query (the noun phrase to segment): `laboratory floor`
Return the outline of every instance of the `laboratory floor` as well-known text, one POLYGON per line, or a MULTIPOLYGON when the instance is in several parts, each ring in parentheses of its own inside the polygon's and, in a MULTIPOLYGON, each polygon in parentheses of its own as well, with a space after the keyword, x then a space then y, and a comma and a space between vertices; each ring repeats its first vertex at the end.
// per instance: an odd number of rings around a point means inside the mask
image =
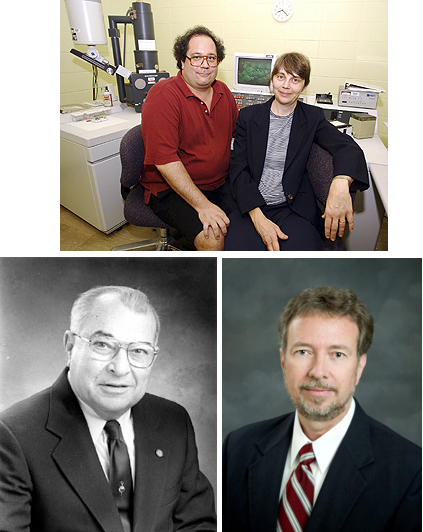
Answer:
MULTIPOLYGON (((107 235, 98 230, 65 208, 60 205, 60 251, 110 251, 113 247, 137 241, 152 239, 157 237, 156 229, 138 227, 128 224, 111 234, 107 235)), ((388 251, 388 220, 385 215, 375 251, 388 251)), ((148 247, 145 251, 151 250, 148 247)))
POLYGON ((60 251, 110 251, 113 247, 137 241, 156 238, 157 234, 154 228, 143 228, 127 224, 120 229, 108 235, 100 231, 80 218, 64 207, 60 206, 60 251))

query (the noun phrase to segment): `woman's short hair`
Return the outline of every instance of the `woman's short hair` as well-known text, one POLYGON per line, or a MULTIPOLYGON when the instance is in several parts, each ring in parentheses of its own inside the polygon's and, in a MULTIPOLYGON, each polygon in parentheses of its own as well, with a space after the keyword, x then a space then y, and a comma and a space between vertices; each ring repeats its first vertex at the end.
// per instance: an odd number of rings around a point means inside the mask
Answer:
POLYGON ((289 325, 293 319, 299 316, 303 317, 313 315, 322 315, 328 317, 347 317, 356 323, 359 331, 357 350, 358 356, 367 353, 371 345, 373 336, 374 326, 373 318, 363 303, 351 290, 334 287, 318 287, 305 290, 290 300, 284 310, 279 320, 279 334, 280 346, 283 352, 285 352, 287 343, 287 334, 289 325))
POLYGON ((200 25, 186 31, 183 35, 177 37, 173 47, 173 54, 177 62, 177 67, 182 71, 182 64, 185 60, 189 46, 189 43, 192 37, 197 36, 204 35, 211 38, 215 44, 218 61, 221 62, 225 57, 225 48, 222 41, 211 32, 208 28, 200 25))
POLYGON ((271 80, 276 75, 277 75, 279 71, 283 69, 292 76, 297 76, 304 80, 305 82, 304 88, 308 86, 310 79, 311 68, 309 59, 304 55, 300 53, 294 52, 290 52, 279 56, 275 63, 271 76, 271 80))
POLYGON ((124 286, 99 286, 88 290, 79 295, 73 304, 71 312, 70 323, 70 330, 76 333, 80 333, 84 322, 91 313, 94 304, 97 300, 117 300, 134 312, 145 314, 150 313, 154 316, 156 323, 156 342, 158 338, 160 329, 159 318, 156 311, 150 303, 148 297, 140 290, 124 286))

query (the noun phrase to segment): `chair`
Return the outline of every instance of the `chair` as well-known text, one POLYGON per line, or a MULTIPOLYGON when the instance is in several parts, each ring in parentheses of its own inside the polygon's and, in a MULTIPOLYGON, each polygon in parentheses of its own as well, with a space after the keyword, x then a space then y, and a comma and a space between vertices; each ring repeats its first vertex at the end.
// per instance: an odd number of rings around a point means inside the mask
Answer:
POLYGON ((144 149, 141 131, 141 125, 137 125, 129 130, 122 138, 120 146, 120 153, 122 169, 121 176, 121 192, 122 196, 125 201, 124 208, 124 217, 130 223, 137 226, 148 227, 154 227, 160 235, 156 238, 113 247, 112 251, 124 251, 149 247, 156 245, 156 251, 180 250, 169 236, 169 231, 170 227, 160 219, 144 201, 144 190, 140 183, 140 179, 143 171, 143 151, 144 149))
MULTIPOLYGON (((314 143, 312 147, 307 165, 308 176, 317 199, 323 206, 325 206, 333 176, 334 171, 332 157, 325 149, 314 143)), ((323 251, 346 251, 345 244, 341 237, 337 236, 334 242, 325 238, 323 245, 323 251)), ((351 195, 353 204, 355 199, 355 192, 352 192, 351 195)))

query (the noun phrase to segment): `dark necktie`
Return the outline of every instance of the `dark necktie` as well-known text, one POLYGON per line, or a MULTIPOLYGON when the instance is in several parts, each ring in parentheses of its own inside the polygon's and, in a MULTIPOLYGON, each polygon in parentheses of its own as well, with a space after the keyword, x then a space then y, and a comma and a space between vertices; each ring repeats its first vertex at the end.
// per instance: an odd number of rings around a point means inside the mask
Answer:
POLYGON ((120 424, 115 420, 109 420, 105 425, 104 429, 108 437, 108 446, 110 458, 109 481, 110 485, 121 519, 125 532, 131 532, 133 488, 129 457, 126 445, 123 438, 120 424))
POLYGON ((315 459, 312 444, 305 444, 300 451, 300 462, 292 474, 287 484, 279 505, 279 513, 278 517, 280 529, 284 532, 299 532, 304 531, 311 513, 313 505, 314 489, 314 480, 312 474, 310 465, 315 459))

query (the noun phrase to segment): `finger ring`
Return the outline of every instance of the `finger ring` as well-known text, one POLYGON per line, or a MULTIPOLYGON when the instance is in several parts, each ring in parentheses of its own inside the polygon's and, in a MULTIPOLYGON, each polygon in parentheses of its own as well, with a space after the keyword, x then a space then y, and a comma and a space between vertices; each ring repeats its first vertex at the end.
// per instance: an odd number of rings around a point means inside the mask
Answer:
POLYGON ((346 223, 345 220, 343 221, 338 222, 341 224, 345 224, 346 223))

